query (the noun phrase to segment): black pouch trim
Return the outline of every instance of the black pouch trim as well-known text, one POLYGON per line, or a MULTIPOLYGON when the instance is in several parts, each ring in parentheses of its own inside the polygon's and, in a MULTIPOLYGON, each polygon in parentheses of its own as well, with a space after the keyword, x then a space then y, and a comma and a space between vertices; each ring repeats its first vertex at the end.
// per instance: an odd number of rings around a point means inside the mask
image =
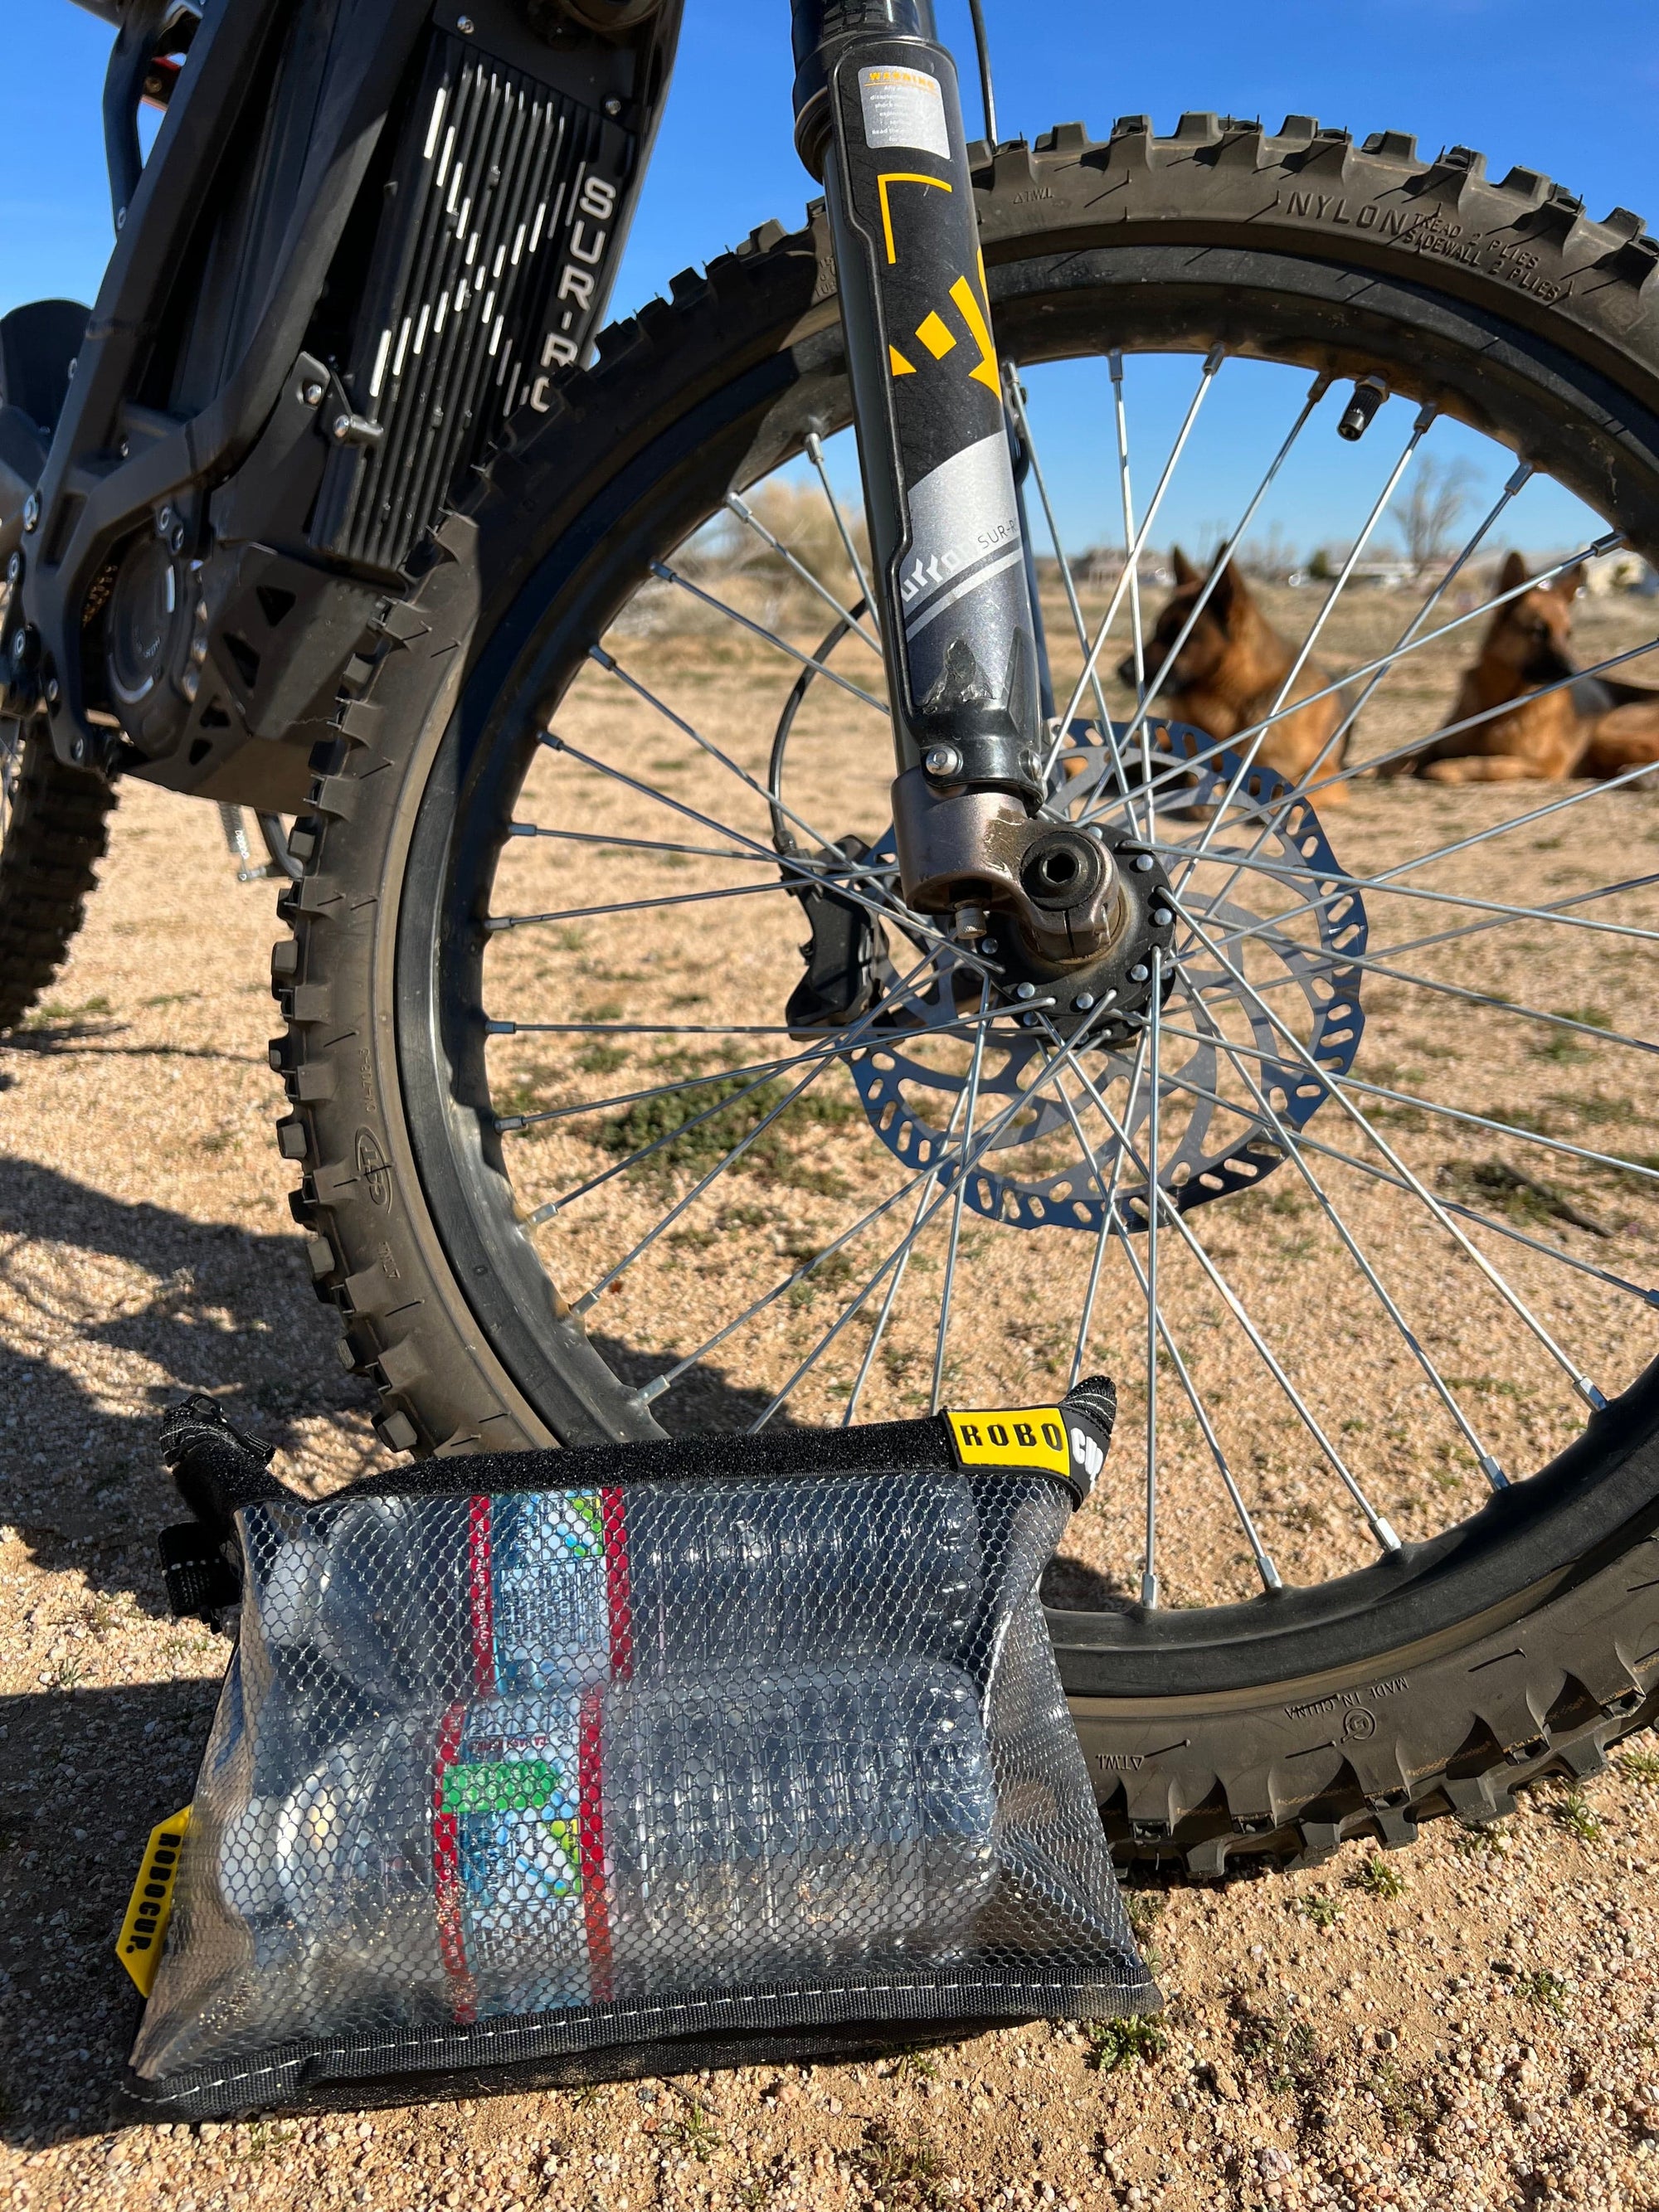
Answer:
POLYGON ((170 1609, 173 1619, 197 1618, 216 1627, 220 1614, 240 1604, 243 1577, 207 1528, 197 1521, 162 1529, 156 1541, 170 1609))
POLYGON ((320 2099, 354 2107, 396 2084, 395 2101, 472 2093, 453 2086, 465 2081, 487 2092, 637 2077, 641 2074, 761 2063, 769 2047, 806 2039, 818 2057, 851 2056, 878 2036, 887 2045, 952 2039, 966 2015, 983 2028, 1030 2018, 1120 2018, 1162 2009, 1163 1994, 1140 1960, 1129 1954, 1134 1978, 1109 1978, 1055 1961, 1005 1974, 969 1971, 953 1978, 940 1972, 824 1989, 688 1992, 681 1997, 590 2007, 563 2022, 544 2015, 509 2016, 465 2028, 374 2035, 270 2048, 237 2063, 191 2069, 156 2080, 127 2071, 126 2094, 150 2113, 197 2119, 299 2106, 320 2099), (660 2030, 647 2041, 621 2040, 644 2014, 655 2015, 660 2030))

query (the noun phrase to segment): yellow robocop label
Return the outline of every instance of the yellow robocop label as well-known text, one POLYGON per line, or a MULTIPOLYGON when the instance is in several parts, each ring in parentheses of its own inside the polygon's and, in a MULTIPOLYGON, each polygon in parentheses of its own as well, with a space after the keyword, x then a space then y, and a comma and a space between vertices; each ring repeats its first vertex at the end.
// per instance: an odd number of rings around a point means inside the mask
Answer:
POLYGON ((145 1998, 149 1996, 172 1907, 179 1856, 191 1814, 188 1807, 151 1831, 138 1876, 134 1885, 117 1944, 117 1955, 145 1998))
POLYGON ((1036 1468, 1066 1480, 1073 1473, 1065 1419, 1059 1407, 1051 1406, 1023 1409, 947 1413, 958 1459, 965 1466, 1022 1467, 1036 1468))

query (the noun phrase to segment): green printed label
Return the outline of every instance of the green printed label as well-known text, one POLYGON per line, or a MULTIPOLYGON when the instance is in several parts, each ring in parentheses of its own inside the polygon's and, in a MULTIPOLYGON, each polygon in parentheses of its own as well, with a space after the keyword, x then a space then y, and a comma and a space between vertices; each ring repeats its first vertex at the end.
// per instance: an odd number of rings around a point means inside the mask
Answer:
MULTIPOLYGON (((442 1776, 442 1811, 459 1814, 507 1811, 539 1810, 562 1795, 561 1771, 551 1762, 543 1759, 451 1765, 442 1776)), ((555 1822, 556 1830, 565 1824, 555 1822)))

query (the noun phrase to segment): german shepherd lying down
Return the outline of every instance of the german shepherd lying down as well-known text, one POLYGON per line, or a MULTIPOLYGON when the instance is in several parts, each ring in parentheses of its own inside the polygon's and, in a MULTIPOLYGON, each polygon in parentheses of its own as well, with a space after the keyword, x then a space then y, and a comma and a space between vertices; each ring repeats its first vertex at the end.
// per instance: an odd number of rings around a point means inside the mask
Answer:
MULTIPOLYGON (((1180 650, 1158 695, 1173 718, 1224 744, 1271 714, 1297 653, 1268 622, 1236 567, 1230 562, 1221 572, 1191 635, 1180 650)), ((1295 782, 1303 781, 1348 712, 1342 696, 1333 693, 1275 720, 1262 738, 1254 757, 1295 782)), ((1206 580, 1177 547, 1173 555, 1175 587, 1144 650, 1147 679, 1154 679, 1184 626, 1206 580)), ((1311 657, 1298 672, 1285 703, 1286 708, 1324 689, 1333 681, 1330 672, 1311 657)), ((1346 732, 1313 775, 1311 788, 1323 784, 1343 766, 1350 736, 1346 732)), ((1133 653, 1120 665, 1120 678, 1133 691, 1137 679, 1133 653)), ((1337 782, 1326 793, 1326 805, 1346 799, 1346 784, 1337 782)))
MULTIPOLYGON (((1513 707, 1474 727, 1440 738, 1382 773, 1453 782, 1608 778, 1644 764, 1659 764, 1659 692, 1586 677, 1571 683, 1577 668, 1570 649, 1571 605, 1581 580, 1577 568, 1522 593, 1493 612, 1479 659, 1465 675, 1449 719, 1453 724, 1514 702, 1513 707)), ((1500 573, 1500 591, 1513 592, 1528 580, 1525 562, 1518 552, 1510 553, 1500 573)))

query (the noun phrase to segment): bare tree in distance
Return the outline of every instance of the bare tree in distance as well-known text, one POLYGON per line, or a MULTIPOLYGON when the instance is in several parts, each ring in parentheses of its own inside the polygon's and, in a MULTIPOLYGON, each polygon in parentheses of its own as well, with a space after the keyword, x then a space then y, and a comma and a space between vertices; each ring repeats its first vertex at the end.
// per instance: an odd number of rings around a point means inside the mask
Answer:
POLYGON ((1391 520, 1402 541, 1415 580, 1420 581, 1430 570, 1444 563, 1451 556, 1455 531, 1469 503, 1470 491, 1479 472, 1463 458, 1443 461, 1430 453, 1421 454, 1395 506, 1391 520))

